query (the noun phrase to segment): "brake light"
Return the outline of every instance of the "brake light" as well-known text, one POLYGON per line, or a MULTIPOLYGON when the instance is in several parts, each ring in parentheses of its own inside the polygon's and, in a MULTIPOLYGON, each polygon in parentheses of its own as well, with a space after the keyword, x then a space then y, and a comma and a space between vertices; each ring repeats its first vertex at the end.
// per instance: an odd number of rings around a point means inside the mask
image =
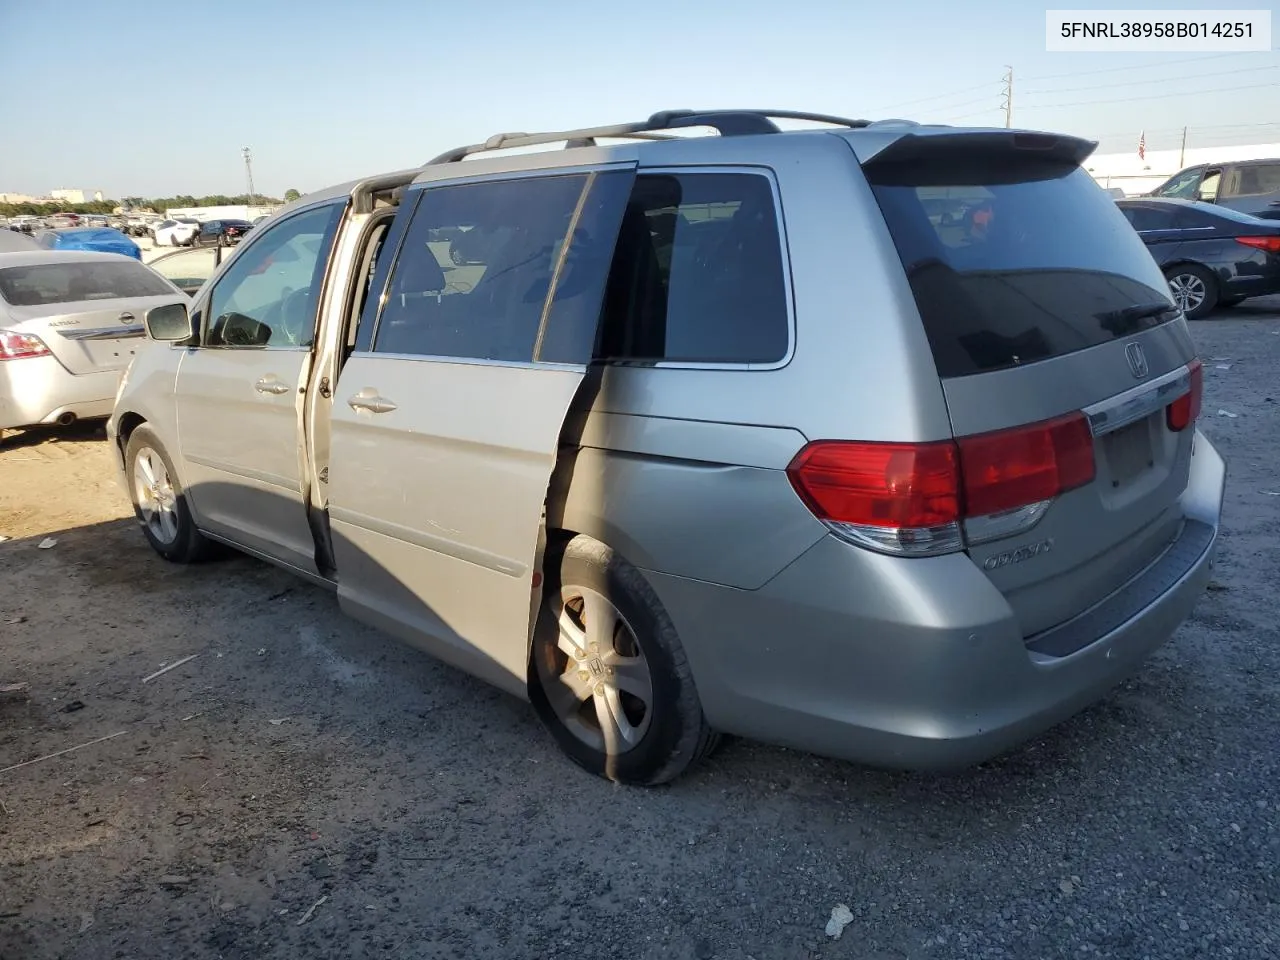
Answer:
POLYGON ((1093 438, 1089 423, 1082 413, 1078 413, 1018 428, 959 438, 958 442, 963 475, 966 516, 987 516, 1046 500, 1091 482, 1095 473, 1093 438))
POLYGON ((1093 438, 1087 418, 1078 413, 1009 430, 960 438, 956 441, 909 444, 848 441, 819 441, 807 444, 786 470, 794 488, 811 511, 840 537, 886 552, 922 556, 962 550, 961 521, 1006 512, 1036 504, 1093 481, 1095 473, 1093 438))
POLYGON ((1280 235, 1273 236, 1259 236, 1237 237, 1235 238, 1238 243, 1242 244, 1272 253, 1280 253, 1280 235))
POLYGON ((1200 360, 1193 360, 1188 366, 1190 377, 1190 390, 1171 403, 1166 409, 1166 421, 1170 431, 1179 432, 1194 424, 1201 412, 1203 392, 1203 369, 1200 360))
POLYGON ((50 351, 38 337, 13 331, 0 330, 0 361, 12 360, 37 357, 49 355, 50 351))

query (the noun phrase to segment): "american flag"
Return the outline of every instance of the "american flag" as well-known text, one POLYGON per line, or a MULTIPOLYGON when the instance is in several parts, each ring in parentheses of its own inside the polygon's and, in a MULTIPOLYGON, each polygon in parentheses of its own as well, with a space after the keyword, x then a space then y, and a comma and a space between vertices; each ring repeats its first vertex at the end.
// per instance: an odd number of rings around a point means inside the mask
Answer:
POLYGON ((1140 159, 1145 159, 1145 131, 1142 131, 1138 141, 1137 152, 1140 159))

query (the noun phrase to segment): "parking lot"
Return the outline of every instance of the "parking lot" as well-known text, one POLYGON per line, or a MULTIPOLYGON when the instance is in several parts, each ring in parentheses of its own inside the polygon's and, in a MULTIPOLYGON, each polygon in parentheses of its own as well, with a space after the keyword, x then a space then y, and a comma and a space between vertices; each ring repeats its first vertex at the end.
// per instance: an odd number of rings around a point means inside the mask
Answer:
POLYGON ((236 557, 188 569, 164 564, 139 534, 98 429, 26 433, 0 448, 0 645, 0 684, 28 686, 0 697, 0 960, 51 958, 545 957, 904 958, 1260 958, 1280 955, 1280 416, 1280 298, 1248 302, 1192 326, 1207 372, 1202 426, 1230 462, 1225 527, 1215 578, 1192 617, 1142 671, 1100 704, 1007 757, 953 776, 888 773, 732 740, 703 767, 666 789, 617 788, 580 772, 553 746, 528 707, 340 615, 333 597, 263 563, 236 557), (854 920, 837 941, 822 929, 836 904, 847 904, 854 920))

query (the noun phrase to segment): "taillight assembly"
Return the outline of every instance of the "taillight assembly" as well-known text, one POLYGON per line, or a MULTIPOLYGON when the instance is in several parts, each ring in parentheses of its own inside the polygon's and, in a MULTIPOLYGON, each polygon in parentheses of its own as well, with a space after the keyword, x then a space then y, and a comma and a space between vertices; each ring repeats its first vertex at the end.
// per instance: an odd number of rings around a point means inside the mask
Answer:
MULTIPOLYGON (((804 447, 787 468, 792 485, 811 511, 840 537, 884 552, 913 556, 935 555, 964 549, 963 522, 1035 507, 1063 493, 1092 482, 1095 472, 1093 436, 1087 418, 1080 412, 1007 430, 938 442, 913 444, 849 441, 816 441, 804 447)), ((1039 517, 1039 510, 1026 514, 1028 524, 1039 517)))
POLYGON ((1280 235, 1275 235, 1271 236, 1257 236, 1235 237, 1236 241, 1241 244, 1272 253, 1280 253, 1280 235))
POLYGON ((0 361, 23 359, 50 355, 50 351, 38 337, 14 331, 0 330, 0 361))
POLYGON ((1203 369, 1200 360, 1193 360, 1188 366, 1190 385, 1189 390, 1166 407, 1166 422, 1169 429, 1176 432, 1181 431, 1194 424, 1201 412, 1203 392, 1203 369))

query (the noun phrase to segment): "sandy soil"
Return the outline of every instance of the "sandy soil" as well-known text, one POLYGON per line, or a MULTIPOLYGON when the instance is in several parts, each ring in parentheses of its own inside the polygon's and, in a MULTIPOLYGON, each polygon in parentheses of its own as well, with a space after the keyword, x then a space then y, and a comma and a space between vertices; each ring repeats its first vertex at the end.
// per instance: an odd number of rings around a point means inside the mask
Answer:
POLYGON ((29 683, 28 695, 0 697, 0 959, 131 958, 601 957, 866 958, 1263 957, 1280 955, 1280 598, 1280 426, 1280 303, 1240 306, 1193 327, 1208 369, 1204 426, 1231 461, 1226 528, 1216 585, 1173 641, 1106 701, 1010 756, 950 778, 890 774, 744 742, 731 742, 695 774, 662 791, 626 790, 590 778, 561 758, 527 707, 340 615, 331 596, 245 557, 184 569, 157 559, 134 526, 102 440, 91 430, 26 434, 0 445, 0 557, 0 683, 29 683), (848 904, 854 921, 837 942, 822 931, 833 906, 848 904), (10 770, 4 768, 109 737, 80 750, 10 770), (145 684, 165 664, 195 658, 145 684))

